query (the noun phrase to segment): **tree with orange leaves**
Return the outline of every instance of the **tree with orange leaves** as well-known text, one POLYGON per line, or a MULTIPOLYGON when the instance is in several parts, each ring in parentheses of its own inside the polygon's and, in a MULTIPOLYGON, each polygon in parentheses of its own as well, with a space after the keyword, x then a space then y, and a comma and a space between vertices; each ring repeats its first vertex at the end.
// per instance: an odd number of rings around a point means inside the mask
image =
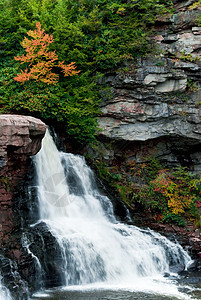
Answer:
POLYGON ((45 33, 45 31, 41 28, 41 24, 38 22, 35 30, 30 30, 27 32, 28 36, 32 38, 32 39, 25 37, 21 44, 26 51, 26 55, 18 56, 14 57, 15 60, 21 62, 21 64, 27 63, 28 67, 23 71, 15 77, 13 78, 17 81, 23 83, 31 79, 49 84, 54 84, 58 83, 59 75, 52 70, 54 67, 61 68, 63 73, 65 77, 75 75, 76 75, 80 72, 76 70, 75 63, 73 62, 67 65, 64 64, 64 61, 59 63, 58 57, 54 51, 50 51, 49 48, 50 44, 54 42, 53 36, 45 33))

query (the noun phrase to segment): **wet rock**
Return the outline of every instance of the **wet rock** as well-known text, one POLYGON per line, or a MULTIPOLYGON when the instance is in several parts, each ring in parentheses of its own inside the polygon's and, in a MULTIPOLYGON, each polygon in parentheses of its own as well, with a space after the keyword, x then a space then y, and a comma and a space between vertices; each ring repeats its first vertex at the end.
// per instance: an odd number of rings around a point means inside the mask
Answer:
POLYGON ((36 186, 36 180, 32 161, 27 166, 27 173, 19 183, 14 195, 12 202, 13 215, 12 215, 14 227, 9 235, 1 241, 3 246, 0 251, 2 255, 4 264, 1 264, 1 258, 0 261, 0 268, 4 283, 14 296, 14 299, 25 300, 27 299, 24 294, 25 292, 31 294, 42 288, 47 288, 64 284, 63 273, 63 262, 61 250, 56 240, 49 230, 47 225, 44 223, 37 223, 39 218, 37 189, 36 186))
POLYGON ((15 214, 13 209, 14 203, 14 195, 16 188, 26 175, 29 164, 31 155, 35 155, 41 148, 41 142, 46 130, 46 125, 41 120, 31 117, 16 115, 0 115, 0 167, 1 165, 0 174, 0 242, 1 246, 9 240, 9 234, 12 232, 16 225, 15 220, 15 214))
POLYGON ((0 252, 2 259, 0 259, 0 269, 4 284, 8 287, 15 299, 23 300, 27 299, 28 292, 28 288, 33 291, 36 287, 34 284, 36 282, 37 273, 35 260, 26 247, 22 243, 23 230, 26 230, 32 221, 36 220, 38 216, 36 207, 37 201, 32 179, 34 174, 30 156, 35 154, 41 149, 41 142, 46 130, 46 126, 43 122, 36 118, 17 115, 0 115, 0 206, 0 252), (29 190, 29 185, 32 186, 29 190))
MULTIPOLYGON (((28 234, 30 242, 29 248, 33 255, 37 257, 40 265, 37 272, 38 276, 43 283, 43 287, 49 288, 53 286, 60 286, 65 284, 64 273, 62 250, 57 241, 50 231, 46 223, 41 222, 37 224, 29 230, 28 234)), ((39 286, 37 283, 37 287, 39 286)))
POLYGON ((18 268, 16 264, 11 261, 11 260, 0 255, 0 266, 1 274, 3 277, 3 282, 5 286, 9 289, 11 294, 14 299, 23 300, 28 300, 29 298, 28 286, 26 282, 23 280, 18 272, 18 268))
POLYGON ((183 284, 200 284, 201 276, 201 260, 199 259, 195 259, 192 264, 189 266, 187 270, 182 270, 184 271, 179 272, 180 277, 179 282, 181 282, 183 284))

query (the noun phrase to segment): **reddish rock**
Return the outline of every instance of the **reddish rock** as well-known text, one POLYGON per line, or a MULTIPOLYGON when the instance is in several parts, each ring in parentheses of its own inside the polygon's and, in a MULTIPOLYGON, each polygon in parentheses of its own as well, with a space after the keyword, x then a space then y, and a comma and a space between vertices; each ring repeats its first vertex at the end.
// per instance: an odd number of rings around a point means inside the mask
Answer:
POLYGON ((41 149, 41 142, 46 130, 46 125, 41 120, 31 117, 16 115, 0 115, 0 244, 1 246, 9 240, 8 235, 11 233, 15 226, 14 215, 12 201, 14 197, 14 193, 19 183, 24 177, 27 171, 27 167, 29 162, 30 156, 34 155, 41 149))
POLYGON ((17 249, 13 251, 13 252, 15 259, 19 260, 19 259, 21 255, 21 251, 17 249))
POLYGON ((8 153, 9 148, 12 147, 14 153, 32 155, 36 154, 39 150, 41 141, 45 133, 46 129, 46 125, 40 120, 33 117, 30 117, 18 115, 0 115, 0 157, 2 162, 6 164, 8 153))

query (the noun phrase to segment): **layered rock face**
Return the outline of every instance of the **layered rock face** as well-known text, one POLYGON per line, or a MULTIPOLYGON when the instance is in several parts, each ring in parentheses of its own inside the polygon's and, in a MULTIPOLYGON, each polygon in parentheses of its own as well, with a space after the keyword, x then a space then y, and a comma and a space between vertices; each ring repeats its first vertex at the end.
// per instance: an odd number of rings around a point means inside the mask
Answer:
MULTIPOLYGON (((30 182, 33 177, 33 171, 30 156, 34 155, 41 149, 41 142, 46 130, 46 126, 43 122, 36 118, 17 115, 0 115, 0 269, 4 284, 9 288, 14 299, 28 299, 28 285, 26 280, 31 279, 29 280, 36 283, 36 267, 34 259, 27 249, 26 240, 23 240, 23 235, 22 230, 26 230, 26 217, 31 222, 35 212, 28 207, 29 198, 31 197, 32 191, 28 190, 30 182)), ((30 201, 31 205, 35 205, 30 201)), ((30 286, 34 287, 34 283, 30 286)))
POLYGON ((108 84, 112 89, 111 95, 106 95, 102 107, 102 115, 99 119, 99 124, 102 130, 101 136, 110 140, 116 141, 114 149, 116 154, 120 155, 122 153, 129 158, 140 162, 145 161, 147 157, 154 156, 167 163, 173 165, 181 163, 191 166, 194 171, 201 172, 201 155, 200 151, 201 141, 201 90, 200 86, 201 78, 201 53, 200 49, 201 39, 201 27, 196 26, 196 20, 201 12, 200 10, 191 8, 191 5, 196 1, 177 1, 176 5, 177 13, 169 18, 161 18, 158 22, 156 29, 156 34, 151 40, 158 54, 139 59, 125 68, 116 73, 105 76, 100 83, 108 84))
MULTIPOLYGON (((15 220, 15 214, 13 206, 15 192, 20 182, 24 177, 26 173, 31 155, 35 155, 41 148, 41 142, 46 130, 46 126, 43 122, 36 118, 17 115, 0 115, 0 240, 1 246, 7 243, 10 238, 9 235, 15 227, 18 220, 15 220)), ((18 256, 17 250, 14 255, 18 256)))
POLYGON ((41 149, 41 143, 46 131, 46 125, 41 121, 35 118, 15 115, 0 115, 0 162, 0 229, 0 271, 4 285, 9 289, 14 299, 25 300, 29 299, 30 294, 42 287, 49 287, 62 285, 62 252, 55 238, 51 233, 45 223, 39 223, 34 228, 30 225, 35 223, 39 220, 38 200, 35 174, 35 170, 30 156, 34 155, 41 149))

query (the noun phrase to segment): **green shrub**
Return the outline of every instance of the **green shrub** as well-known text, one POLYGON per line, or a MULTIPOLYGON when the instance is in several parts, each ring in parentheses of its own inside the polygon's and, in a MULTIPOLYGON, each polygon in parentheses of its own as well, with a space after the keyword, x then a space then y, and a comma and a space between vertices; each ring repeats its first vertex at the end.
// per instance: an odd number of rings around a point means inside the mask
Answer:
POLYGON ((117 190, 121 196, 122 200, 126 203, 129 208, 141 207, 141 209, 145 209, 151 213, 156 221, 167 223, 173 223, 181 226, 185 226, 186 220, 195 221, 200 219, 200 214, 198 208, 201 202, 201 177, 188 172, 186 168, 179 166, 173 170, 164 169, 162 165, 155 158, 149 158, 148 163, 122 162, 114 165, 114 163, 109 167, 100 160, 97 161, 98 170, 101 165, 101 170, 104 170, 103 178, 108 180, 109 184, 117 190))

